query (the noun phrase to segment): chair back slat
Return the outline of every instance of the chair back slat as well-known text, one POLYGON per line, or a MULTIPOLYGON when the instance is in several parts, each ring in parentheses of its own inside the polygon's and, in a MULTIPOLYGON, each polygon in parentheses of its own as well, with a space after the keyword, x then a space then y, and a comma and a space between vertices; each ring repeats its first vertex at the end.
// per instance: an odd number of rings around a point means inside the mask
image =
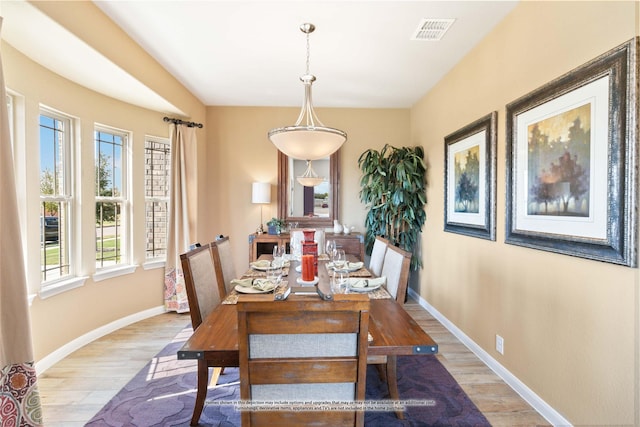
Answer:
POLYGON ((218 280, 223 283, 227 294, 230 293, 233 288, 231 281, 237 277, 238 277, 233 258, 232 249, 229 237, 228 236, 217 240, 211 243, 213 258, 216 265, 218 276, 218 280))
MULTIPOLYGON (((357 361, 352 358, 337 358, 331 359, 301 358, 298 360, 293 359, 283 360, 254 360, 249 363, 250 374, 253 385, 260 384, 291 384, 289 376, 293 375, 300 380, 301 383, 312 383, 317 384, 346 382, 351 383, 356 383, 358 370, 357 361), (287 372, 286 378, 282 374, 283 370, 287 372)), ((353 397, 354 390, 353 384, 351 384, 350 389, 353 397)))

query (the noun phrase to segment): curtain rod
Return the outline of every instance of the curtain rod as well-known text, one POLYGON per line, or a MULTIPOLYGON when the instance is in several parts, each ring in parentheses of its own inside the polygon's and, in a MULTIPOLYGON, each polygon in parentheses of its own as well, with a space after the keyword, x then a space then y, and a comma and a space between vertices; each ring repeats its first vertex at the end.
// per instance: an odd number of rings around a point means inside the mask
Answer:
POLYGON ((187 127, 192 127, 203 128, 203 125, 200 123, 184 121, 179 119, 173 118, 165 117, 162 119, 166 122, 170 122, 176 124, 183 124, 189 126, 187 127))

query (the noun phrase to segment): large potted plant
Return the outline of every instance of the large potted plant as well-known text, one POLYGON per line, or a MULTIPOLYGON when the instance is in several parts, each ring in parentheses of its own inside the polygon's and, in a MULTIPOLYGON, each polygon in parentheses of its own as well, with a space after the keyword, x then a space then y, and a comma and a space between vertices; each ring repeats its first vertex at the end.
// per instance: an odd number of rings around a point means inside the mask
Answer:
MULTIPOLYGON (((366 253, 370 255, 376 235, 384 236, 393 244, 412 253, 426 219, 425 207, 426 203, 426 167, 424 161, 424 152, 421 146, 397 148, 386 144, 380 151, 369 149, 362 153, 357 162, 363 174, 360 181, 360 198, 368 209, 365 224, 366 229, 365 242, 366 253)), ((413 254, 411 264, 414 270, 422 265, 420 258, 413 254)))

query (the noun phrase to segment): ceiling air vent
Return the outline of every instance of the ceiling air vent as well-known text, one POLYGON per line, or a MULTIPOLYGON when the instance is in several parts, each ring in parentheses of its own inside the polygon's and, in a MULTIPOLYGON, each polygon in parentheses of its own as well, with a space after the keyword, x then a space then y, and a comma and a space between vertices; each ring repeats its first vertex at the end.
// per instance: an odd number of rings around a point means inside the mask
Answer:
POLYGON ((456 19, 436 19, 426 18, 421 20, 419 25, 412 38, 412 40, 437 41, 441 39, 454 22, 456 19))

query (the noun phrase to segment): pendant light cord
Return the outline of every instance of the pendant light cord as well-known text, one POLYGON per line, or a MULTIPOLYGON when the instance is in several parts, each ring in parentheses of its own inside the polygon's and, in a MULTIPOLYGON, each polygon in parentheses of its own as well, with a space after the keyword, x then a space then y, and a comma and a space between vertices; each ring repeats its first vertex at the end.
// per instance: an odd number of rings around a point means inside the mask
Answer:
POLYGON ((310 73, 310 34, 308 31, 306 34, 306 48, 307 52, 306 57, 306 74, 309 75, 310 73))

